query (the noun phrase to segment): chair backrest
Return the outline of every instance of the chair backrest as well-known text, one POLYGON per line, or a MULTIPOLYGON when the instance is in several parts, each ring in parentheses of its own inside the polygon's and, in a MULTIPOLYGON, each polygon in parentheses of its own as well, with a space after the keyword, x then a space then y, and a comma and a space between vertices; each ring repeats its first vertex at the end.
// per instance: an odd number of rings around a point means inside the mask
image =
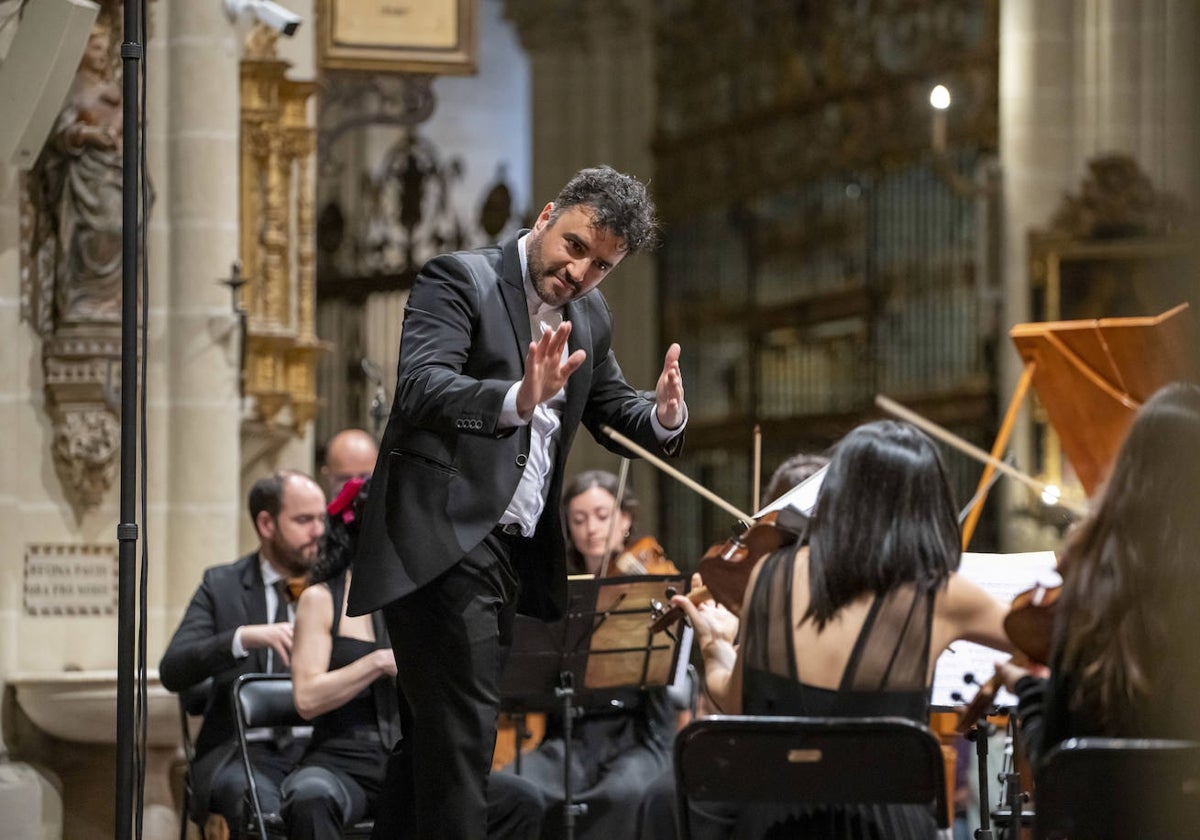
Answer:
POLYGON ((1076 738, 1065 741, 1049 752, 1035 777, 1035 838, 1069 838, 1073 840, 1102 840, 1116 838, 1194 836, 1200 829, 1200 743, 1191 741, 1099 738, 1076 738))
POLYGON ((943 760, 939 742, 929 729, 907 719, 895 717, 833 718, 743 716, 713 716, 689 723, 678 735, 675 744, 675 767, 678 815, 683 838, 692 837, 689 802, 762 803, 820 805, 877 804, 913 804, 933 807, 938 826, 948 827, 943 760))
POLYGON ((232 687, 232 702, 237 729, 238 743, 259 837, 265 840, 268 836, 265 817, 262 809, 248 746, 247 734, 251 729, 301 726, 307 724, 294 706, 291 677, 287 674, 261 674, 254 673, 240 675, 232 687))
POLYGON ((192 766, 194 759, 194 744, 190 718, 202 716, 206 711, 211 698, 213 681, 211 677, 178 693, 181 729, 181 743, 184 761, 184 770, 182 782, 182 798, 180 820, 180 840, 186 840, 188 823, 190 816, 192 789, 192 766))

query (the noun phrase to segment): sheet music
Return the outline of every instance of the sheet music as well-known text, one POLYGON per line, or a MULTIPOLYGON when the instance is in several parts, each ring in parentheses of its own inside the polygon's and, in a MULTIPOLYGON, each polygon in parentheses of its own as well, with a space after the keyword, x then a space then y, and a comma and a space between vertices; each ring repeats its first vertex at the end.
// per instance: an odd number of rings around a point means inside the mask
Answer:
MULTIPOLYGON (((1056 566, 1056 557, 1053 551, 1009 554, 963 553, 959 573, 983 588, 1003 603, 1009 604, 1016 595, 1037 585, 1056 586, 1061 582, 1056 566)), ((984 683, 993 676, 996 663, 1007 659, 1006 654, 978 644, 957 641, 939 657, 934 674, 931 699, 932 706, 946 708, 964 705, 977 691, 979 686, 965 682, 965 675, 970 674, 980 683, 984 683)), ((996 694, 997 707, 1015 707, 1016 697, 1003 688, 996 694)))
POLYGON ((807 516, 811 515, 816 503, 819 492, 829 466, 824 466, 790 490, 755 513, 753 518, 757 519, 766 514, 789 506, 798 510, 807 516))

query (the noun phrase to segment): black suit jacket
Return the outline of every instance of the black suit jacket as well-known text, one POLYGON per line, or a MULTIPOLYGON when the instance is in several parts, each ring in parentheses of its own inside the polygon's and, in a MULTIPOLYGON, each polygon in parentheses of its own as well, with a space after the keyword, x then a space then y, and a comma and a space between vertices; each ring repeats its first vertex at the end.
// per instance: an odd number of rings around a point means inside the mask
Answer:
MULTIPOLYGON (((253 649, 241 660, 232 655, 232 638, 238 626, 268 623, 265 595, 259 555, 256 551, 230 564, 208 568, 160 662, 159 673, 162 686, 173 692, 181 692, 212 677, 213 687, 195 743, 196 766, 214 765, 213 772, 224 761, 204 759, 218 749, 231 755, 236 740, 236 725, 232 713, 231 687, 240 674, 267 671, 267 649, 253 649)), ((207 789, 208 778, 192 779, 198 791, 207 789)), ((198 796, 197 801, 207 801, 207 796, 198 796)))
MULTIPOLYGON (((366 613, 412 592, 447 570, 478 544, 499 521, 518 485, 530 448, 530 426, 499 427, 505 392, 522 377, 531 331, 516 236, 501 245, 435 257, 418 274, 406 308, 400 350, 397 388, 365 511, 349 601, 350 614, 366 613)), ((586 349, 588 359, 570 378, 546 504, 534 536, 512 559, 521 582, 520 612, 544 618, 558 618, 567 599, 564 539, 558 512, 565 460, 578 426, 582 422, 602 445, 619 454, 630 454, 599 432, 600 425, 608 424, 650 450, 674 455, 683 443, 681 435, 662 448, 652 430, 653 393, 638 392, 627 383, 610 347, 613 318, 603 296, 596 290, 566 305, 563 316, 572 323, 569 350, 586 349)))

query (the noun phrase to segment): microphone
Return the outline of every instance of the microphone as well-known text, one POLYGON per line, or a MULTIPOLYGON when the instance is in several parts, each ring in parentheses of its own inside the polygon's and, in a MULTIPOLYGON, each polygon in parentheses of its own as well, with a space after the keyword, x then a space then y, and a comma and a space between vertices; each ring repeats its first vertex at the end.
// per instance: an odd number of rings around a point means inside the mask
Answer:
POLYGON ((382 372, 378 364, 369 358, 363 356, 360 361, 361 368, 368 379, 375 386, 368 413, 372 420, 373 432, 378 436, 388 412, 386 401, 386 394, 383 384, 382 372))
POLYGON ((360 364, 362 370, 370 382, 378 387, 382 387, 382 372, 378 364, 368 357, 361 357, 360 364))

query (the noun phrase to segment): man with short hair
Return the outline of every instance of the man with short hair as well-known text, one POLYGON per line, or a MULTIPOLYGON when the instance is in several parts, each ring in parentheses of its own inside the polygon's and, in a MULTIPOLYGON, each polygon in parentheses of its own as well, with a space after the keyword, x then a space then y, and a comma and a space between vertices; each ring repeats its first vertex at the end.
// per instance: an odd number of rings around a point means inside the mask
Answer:
MULTIPOLYGON (((231 686, 244 673, 287 672, 292 644, 293 596, 287 586, 290 579, 304 578, 316 558, 319 540, 325 529, 325 496, 316 481, 299 471, 281 470, 253 483, 247 505, 260 541, 259 549, 228 565, 208 568, 158 666, 163 687, 180 693, 211 678, 213 682, 202 725, 195 742, 195 756, 192 766, 192 818, 203 825, 209 814, 220 814, 235 834, 240 833, 246 780, 236 751, 236 730, 230 702, 231 686)), ((271 739, 271 733, 263 732, 251 746, 260 798, 269 810, 278 810, 279 785, 298 760, 304 744, 271 739)))
POLYGON ((378 455, 378 447, 374 438, 368 432, 355 428, 347 428, 332 436, 326 446, 324 454, 324 463, 320 471, 322 481, 329 500, 335 499, 348 481, 354 478, 367 478, 372 474, 378 455))
POLYGON ((606 165, 579 171, 540 213, 532 229, 497 246, 437 256, 415 278, 403 323, 396 394, 364 516, 347 612, 353 615, 383 608, 396 659, 404 736, 393 755, 383 794, 400 812, 394 826, 376 819, 376 837, 475 838, 485 836, 488 773, 495 741, 500 679, 511 642, 516 610, 548 620, 561 616, 567 596, 564 538, 556 504, 571 443, 581 422, 605 447, 627 454, 600 431, 609 425, 645 448, 669 456, 679 452, 686 415, 677 344, 668 348, 654 393, 637 391, 626 381, 611 349, 612 315, 597 287, 627 255, 650 247, 655 237, 654 206, 641 182, 606 165))

